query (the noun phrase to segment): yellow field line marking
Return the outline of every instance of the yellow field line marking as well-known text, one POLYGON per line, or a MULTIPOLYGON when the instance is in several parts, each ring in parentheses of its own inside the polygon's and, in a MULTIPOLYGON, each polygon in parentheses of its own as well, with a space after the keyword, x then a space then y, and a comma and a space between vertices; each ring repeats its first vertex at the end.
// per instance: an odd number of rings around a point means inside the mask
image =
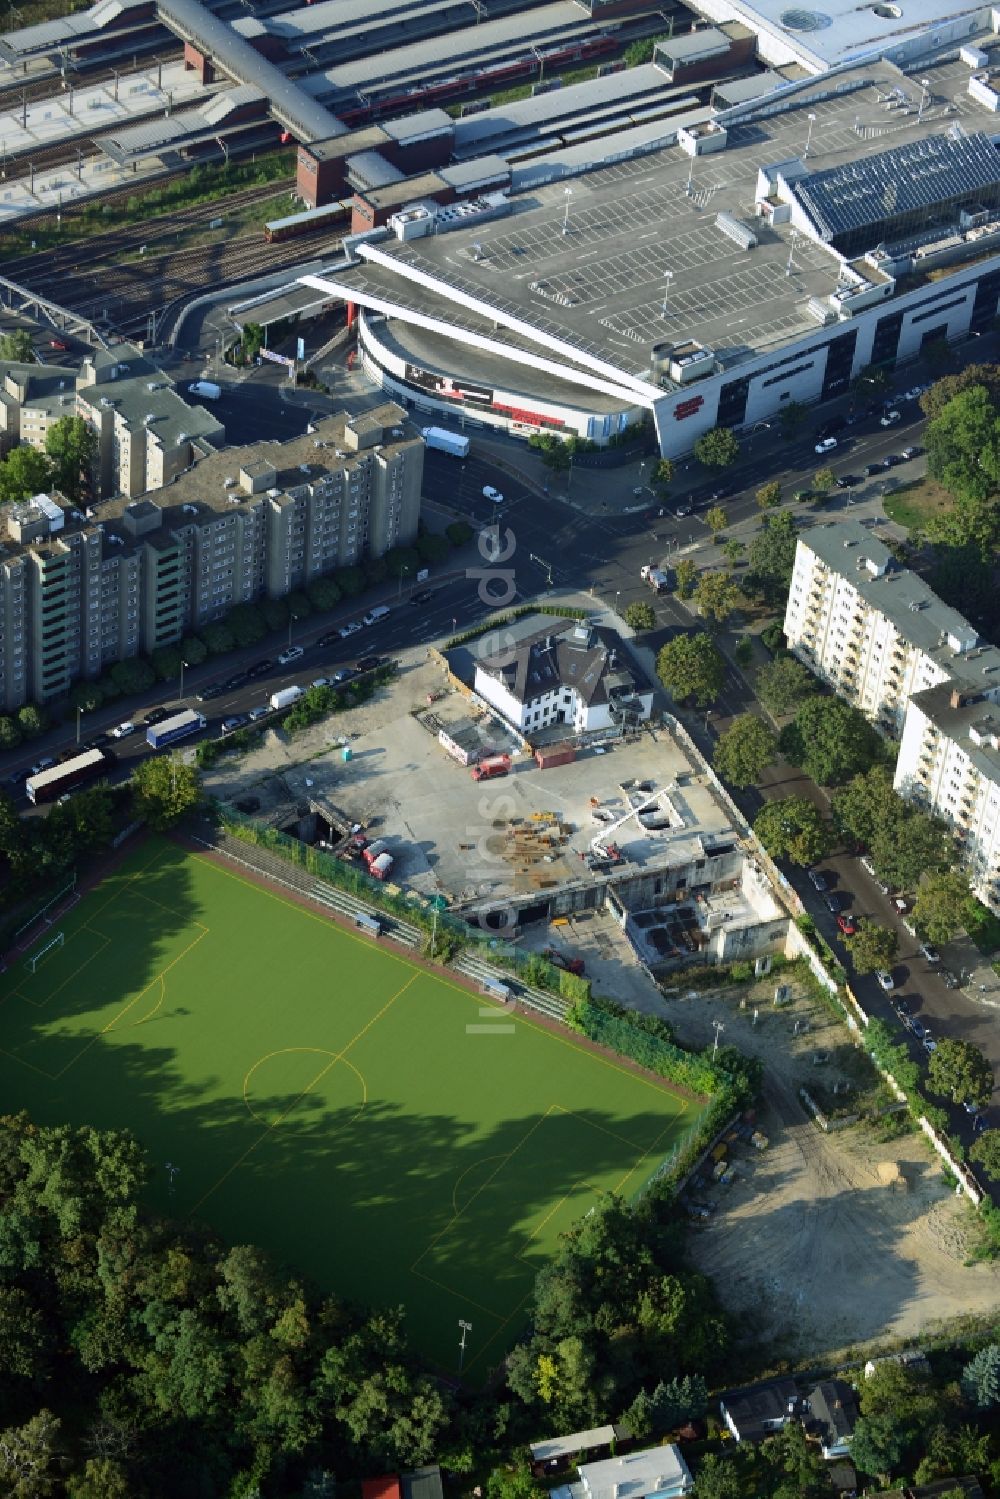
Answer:
POLYGON ((506 1318, 488 1336, 485 1342, 479 1347, 477 1352, 467 1359, 464 1366, 466 1373, 475 1366, 484 1356, 489 1346, 497 1340, 508 1325, 520 1312, 533 1293, 533 1285, 515 1306, 506 1318))
POLYGON ((77 1063, 101 1038, 112 1030, 117 1024, 157 982, 165 981, 166 974, 192 950, 209 932, 209 928, 203 927, 202 931, 158 974, 140 991, 104 1026, 83 1047, 80 1052, 55 1075, 56 1080, 61 1079, 69 1069, 77 1063))
POLYGON ((245 1075, 243 1086, 243 1102, 252 1119, 268 1128, 268 1122, 252 1108, 248 1100, 248 1093, 251 1077, 257 1069, 272 1058, 289 1053, 312 1054, 325 1055, 332 1058, 334 1062, 340 1061, 353 1071, 361 1084, 362 1094, 361 1106, 349 1122, 353 1123, 360 1115, 367 1103, 367 1084, 364 1074, 344 1056, 339 1057, 328 1048, 293 1046, 273 1050, 265 1054, 255 1062, 245 1075))
POLYGON ((556 1103, 552 1108, 588 1127, 596 1129, 633 1151, 640 1150, 641 1146, 612 1130, 556 1103))
POLYGON ((427 1275, 421 1271, 413 1269, 411 1273, 426 1282, 454 1297, 473 1309, 499 1321, 502 1314, 476 1301, 462 1292, 455 1289, 444 1282, 427 1275))
POLYGON ((627 1182, 650 1156, 654 1154, 664 1137, 669 1133, 672 1126, 668 1125, 660 1132, 617 1185, 614 1190, 616 1193, 621 1192, 627 1182))
POLYGON ((53 1082, 57 1080, 56 1076, 19 1057, 15 1054, 0 1048, 0 1055, 6 1056, 11 1060, 43 1077, 49 1081, 53 1082))
POLYGON ((501 1160, 500 1164, 471 1196, 469 1200, 432 1239, 410 1267, 412 1271, 431 1252, 439 1241, 455 1224, 508 1163, 518 1153, 549 1115, 553 1106, 551 1106, 535 1121, 515 1147, 501 1160))
POLYGON ((218 1189, 228 1178, 316 1085, 337 1061, 344 1059, 347 1053, 385 1014, 407 990, 416 979, 415 973, 355 1035, 340 1052, 336 1054, 276 1119, 232 1164, 190 1209, 188 1217, 193 1215, 218 1189))
MULTIPOLYGON (((587 1055, 595 1063, 618 1073, 658 1093, 666 1093, 681 1105, 677 1119, 690 1109, 692 1101, 675 1092, 666 1079, 655 1080, 589 1050, 585 1044, 587 1039, 581 1035, 578 1041, 557 1035, 522 1011, 518 1013, 518 1022, 535 1030, 557 1044, 587 1055)), ((244 876, 221 866, 206 854, 191 852, 189 856, 201 862, 216 874, 239 883, 321 925, 326 929, 371 951, 371 940, 354 934, 333 921, 330 917, 322 916, 244 876)), ((428 970, 389 947, 378 949, 383 957, 439 984, 478 1006, 483 1003, 484 996, 473 993, 455 982, 442 970, 428 970)), ((509 1013, 508 1008, 499 1002, 495 1007, 498 1011, 509 1013)), ((261 879, 266 881, 267 875, 262 872, 261 879)), ((303 892, 303 899, 311 898, 303 892)))
POLYGON ((459 1211, 457 1199, 458 1191, 462 1183, 471 1172, 490 1161, 500 1159, 509 1159, 509 1154, 501 1153, 495 1153, 474 1162, 461 1173, 454 1186, 452 1196, 452 1206, 453 1214, 457 1215, 459 1211))

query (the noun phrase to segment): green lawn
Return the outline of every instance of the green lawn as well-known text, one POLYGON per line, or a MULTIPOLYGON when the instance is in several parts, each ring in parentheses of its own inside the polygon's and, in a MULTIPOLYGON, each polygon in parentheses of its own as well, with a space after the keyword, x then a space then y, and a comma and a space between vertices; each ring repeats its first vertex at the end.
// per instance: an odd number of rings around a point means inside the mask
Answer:
POLYGON ((889 519, 911 530, 925 530, 929 521, 954 507, 953 497, 928 477, 898 486, 883 497, 883 509, 889 519))
POLYGON ((633 1194, 696 1117, 697 1104, 437 975, 220 865, 162 840, 151 840, 53 927, 66 937, 32 972, 20 957, 0 980, 0 1085, 5 1112, 26 1108, 42 1123, 68 1121, 134 1129, 158 1170, 149 1194, 156 1208, 213 1224, 230 1242, 258 1242, 328 1287, 363 1301, 406 1304, 414 1342, 442 1367, 455 1369, 459 1317, 472 1323, 466 1367, 480 1372, 498 1361, 519 1330, 535 1274, 563 1230, 611 1189, 633 1194))

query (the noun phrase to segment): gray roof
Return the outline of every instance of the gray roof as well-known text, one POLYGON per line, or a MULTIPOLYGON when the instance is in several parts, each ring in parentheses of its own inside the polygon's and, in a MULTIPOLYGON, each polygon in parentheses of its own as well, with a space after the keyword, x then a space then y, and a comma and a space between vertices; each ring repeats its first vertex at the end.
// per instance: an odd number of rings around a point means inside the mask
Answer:
POLYGON ((715 86, 712 96, 712 103, 720 108, 733 107, 761 97, 785 86, 788 82, 787 78, 772 70, 766 70, 747 77, 724 81, 715 86))
POLYGON ((403 180, 404 174, 401 170, 390 164, 378 150, 366 150, 354 154, 347 158, 346 164, 349 172, 367 189, 384 187, 403 180))
POLYGON ((719 1404, 732 1420, 741 1441, 758 1440, 772 1430, 775 1424, 788 1419, 790 1403, 798 1402, 799 1394, 795 1380, 788 1376, 725 1394, 719 1404))
POLYGON ((267 95, 273 115, 302 141, 326 138, 346 129, 335 116, 260 54, 226 22, 216 17, 197 0, 155 0, 159 20, 185 41, 190 41, 205 55, 211 57, 222 71, 238 82, 254 86, 267 95))
POLYGON ((505 159, 499 156, 487 154, 464 162, 439 168, 439 176, 458 190, 489 184, 494 184, 499 181, 506 183, 510 178, 510 168, 505 159))
POLYGON ((905 641, 931 658, 956 681, 970 685, 1000 687, 1000 650, 989 644, 979 645, 977 631, 960 613, 943 602, 918 575, 899 565, 883 543, 859 522, 847 521, 808 529, 799 535, 799 543, 813 552, 831 570, 849 579, 867 604, 885 615, 905 641), (879 572, 875 576, 867 563, 879 572), (958 642, 966 648, 955 649, 958 642))
POLYGON ((820 1382, 808 1396, 810 1412, 813 1419, 821 1424, 824 1446, 832 1447, 849 1438, 853 1432, 858 1413, 853 1390, 843 1381, 834 1379, 820 1382))
POLYGON ((528 616, 531 629, 513 649, 508 638, 496 654, 480 656, 477 664, 487 674, 502 682, 519 703, 529 704, 560 687, 571 688, 588 705, 607 701, 617 687, 624 686, 626 693, 643 690, 645 685, 623 654, 619 637, 612 631, 604 630, 581 621, 543 616, 528 616))
POLYGON ((673 91, 666 81, 662 70, 651 64, 641 66, 507 103, 454 121, 456 154, 466 154, 494 137, 505 136, 592 110, 621 104, 623 108, 642 96, 671 95, 673 91))
POLYGON ((878 154, 798 179, 794 192, 824 237, 830 238, 907 213, 934 208, 956 198, 983 191, 992 203, 1000 186, 1000 155, 988 135, 980 132, 966 136, 930 135, 878 154))
POLYGON ((705 27, 688 33, 659 42, 656 47, 656 56, 662 56, 667 65, 679 62, 689 62, 725 52, 731 47, 732 43, 729 37, 715 27, 705 27))
POLYGON ((980 774, 989 781, 1000 784, 1000 752, 992 748, 989 736, 1000 736, 1000 706, 980 698, 954 706, 954 685, 947 682, 914 694, 911 701, 937 728, 944 736, 959 745, 980 774), (970 736, 970 730, 975 730, 981 742, 976 743, 970 736))

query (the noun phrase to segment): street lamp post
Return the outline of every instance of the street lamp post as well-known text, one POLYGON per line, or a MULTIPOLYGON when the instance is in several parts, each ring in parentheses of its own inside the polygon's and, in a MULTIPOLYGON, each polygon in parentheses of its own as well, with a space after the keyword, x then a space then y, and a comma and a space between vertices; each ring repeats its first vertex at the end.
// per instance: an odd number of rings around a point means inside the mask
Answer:
POLYGON ((808 128, 806 145, 803 155, 803 161, 808 158, 810 147, 813 128, 817 118, 816 113, 809 113, 807 117, 808 119, 808 128))
POLYGON ((459 1326, 461 1330, 459 1372, 460 1375, 463 1369, 467 1335, 472 1329, 472 1324, 464 1319, 459 1319, 459 1326))
POLYGON ((665 320, 668 306, 668 298, 670 283, 674 274, 671 270, 664 270, 663 274, 665 281, 661 315, 665 320))
POLYGON ((298 617, 291 611, 289 615, 288 640, 288 647, 290 648, 292 644, 292 635, 293 625, 296 621, 298 617))
POLYGON ((570 202, 572 195, 572 189, 568 188, 564 188, 565 202, 565 209, 562 230, 562 236, 565 237, 568 233, 568 221, 570 202))
POLYGON ((918 110, 918 123, 922 120, 922 116, 927 100, 927 94, 930 80, 926 78, 920 79, 921 87, 921 98, 918 110))
POLYGON ((180 681, 179 700, 183 702, 184 694, 184 676, 185 668, 192 663, 188 663, 182 656, 180 671, 180 681))
POLYGON ((76 743, 78 747, 81 739, 81 725, 82 715, 84 711, 81 706, 77 706, 76 711, 76 743))

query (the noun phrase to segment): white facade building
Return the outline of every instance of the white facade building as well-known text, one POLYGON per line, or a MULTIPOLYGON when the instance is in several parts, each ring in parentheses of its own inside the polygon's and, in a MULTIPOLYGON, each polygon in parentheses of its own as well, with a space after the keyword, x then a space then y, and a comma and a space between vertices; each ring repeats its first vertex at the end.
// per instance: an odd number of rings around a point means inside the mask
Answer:
POLYGON ((665 1499, 687 1494, 693 1490, 693 1479, 677 1445, 668 1444, 618 1457, 581 1465, 578 1470, 583 1493, 590 1499, 645 1499, 649 1496, 665 1499))
POLYGON ((572 735, 644 721, 652 710, 653 691, 623 659, 617 635, 582 622, 538 614, 517 622, 505 631, 506 643, 500 650, 477 661, 474 687, 479 696, 493 706, 509 724, 529 738, 535 732, 563 723, 572 735))
POLYGON ((799 537, 784 626, 791 651, 883 730, 901 740, 895 778, 896 791, 949 823, 964 852, 975 894, 995 911, 1000 911, 1000 670, 1000 650, 979 642, 975 629, 959 613, 941 602, 918 576, 898 565, 886 547, 857 522, 817 526, 799 537))

